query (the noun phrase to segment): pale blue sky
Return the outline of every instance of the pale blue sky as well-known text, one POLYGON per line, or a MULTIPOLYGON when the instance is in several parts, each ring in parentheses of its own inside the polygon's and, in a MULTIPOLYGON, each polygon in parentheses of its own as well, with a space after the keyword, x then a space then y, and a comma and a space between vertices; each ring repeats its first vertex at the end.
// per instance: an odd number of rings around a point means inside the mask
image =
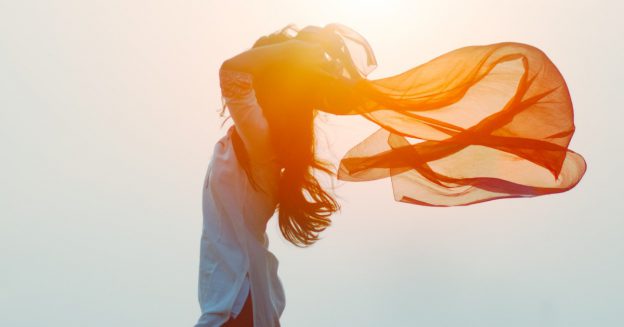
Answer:
MULTIPOLYGON (((199 314, 196 287, 201 214, 201 187, 213 145, 224 132, 217 114, 220 104, 217 69, 223 60, 249 47, 256 38, 291 23, 301 26, 340 22, 354 28, 369 40, 380 64, 371 79, 396 74, 450 50, 469 45, 509 41, 530 43, 545 51, 567 79, 575 109, 577 131, 570 147, 585 156, 589 166, 585 178, 571 192, 539 198, 502 200, 459 208, 429 208, 393 202, 389 180, 358 184, 339 184, 343 209, 317 244, 307 249, 294 248, 280 236, 274 220, 268 227, 272 250, 280 261, 279 273, 285 287, 287 302, 282 322, 285 327, 340 326, 506 326, 624 326, 624 210, 621 204, 623 129, 623 6, 620 1, 309 1, 0 1, 0 146, 3 151, 0 190, 0 325, 15 327, 48 326, 148 326, 153 327, 192 326, 199 314)), ((327 118, 320 125, 333 144, 334 160, 374 128, 361 118, 327 118)))

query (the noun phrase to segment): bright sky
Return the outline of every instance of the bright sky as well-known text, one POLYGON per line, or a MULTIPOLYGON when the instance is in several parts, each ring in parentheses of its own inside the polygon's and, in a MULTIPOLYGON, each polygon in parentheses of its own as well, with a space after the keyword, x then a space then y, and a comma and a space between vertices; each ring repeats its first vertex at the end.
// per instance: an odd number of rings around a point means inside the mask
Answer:
MULTIPOLYGON (((303 250, 290 245, 279 234, 274 220, 268 227, 272 250, 280 261, 279 273, 288 299, 282 321, 284 327, 343 326, 567 326, 622 326, 624 305, 624 210, 621 204, 624 93, 622 89, 624 46, 621 41, 623 4, 619 1, 503 1, 499 0, 371 1, 4 1, 0 3, 0 146, 3 151, 0 190, 0 325, 16 327, 44 326, 163 326, 192 326, 199 314, 196 291, 201 215, 201 186, 214 143, 225 131, 217 114, 220 104, 217 70, 223 60, 251 46, 255 39, 293 22, 299 26, 337 22, 351 27, 369 39, 380 65, 369 77, 377 78, 399 73, 443 53, 462 46, 508 41, 530 43, 545 51, 566 77, 575 107, 577 131, 570 147, 585 156, 589 170, 579 185, 568 193, 539 198, 502 200, 460 208, 428 208, 394 202, 389 181, 341 185, 338 191, 344 208, 318 244, 303 250)), ((374 128, 361 118, 330 118, 320 125, 333 143, 335 159, 374 128)))

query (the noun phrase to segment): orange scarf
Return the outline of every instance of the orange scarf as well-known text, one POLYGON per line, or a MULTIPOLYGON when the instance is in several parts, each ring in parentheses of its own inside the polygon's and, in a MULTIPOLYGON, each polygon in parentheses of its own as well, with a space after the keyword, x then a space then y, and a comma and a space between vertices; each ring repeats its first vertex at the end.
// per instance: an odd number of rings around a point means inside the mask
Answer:
MULTIPOLYGON (((349 181, 365 181, 391 177, 395 200, 404 202, 432 206, 449 206, 466 205, 501 198, 536 196, 567 191, 575 186, 584 175, 586 164, 583 157, 567 148, 575 130, 571 99, 564 79, 556 67, 541 50, 526 44, 507 42, 481 46, 470 46, 456 49, 398 75, 372 80, 365 77, 377 66, 372 49, 362 36, 342 25, 331 24, 321 28, 312 27, 327 36, 325 45, 332 61, 341 68, 342 76, 350 83, 348 88, 328 84, 326 103, 320 110, 335 114, 359 114, 380 126, 379 130, 348 151, 340 163, 338 179, 349 181)), ((303 39, 310 29, 306 28, 298 32, 303 39)))

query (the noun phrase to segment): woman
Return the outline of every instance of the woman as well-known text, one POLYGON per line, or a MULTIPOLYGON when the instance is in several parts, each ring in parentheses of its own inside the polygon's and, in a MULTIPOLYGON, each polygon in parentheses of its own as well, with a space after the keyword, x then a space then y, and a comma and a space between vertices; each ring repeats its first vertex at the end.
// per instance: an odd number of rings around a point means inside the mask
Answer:
POLYGON ((277 33, 258 40, 251 49, 225 61, 220 70, 222 93, 234 124, 216 145, 204 186, 204 225, 202 239, 199 296, 203 314, 196 326, 277 326, 285 305, 284 292, 277 274, 278 261, 268 249, 268 239, 265 231, 268 220, 279 206, 279 226, 286 239, 299 246, 308 246, 318 240, 318 234, 330 224, 329 216, 338 209, 338 204, 331 195, 322 188, 312 173, 312 168, 332 172, 314 157, 314 109, 320 97, 313 87, 329 76, 329 64, 320 45, 299 39, 286 39, 285 33, 277 33), (277 98, 271 95, 278 90, 281 95, 277 98))
POLYGON ((340 163, 337 177, 343 180, 362 181, 391 177, 395 200, 415 204, 437 206, 467 205, 501 198, 530 197, 567 191, 577 184, 585 172, 585 162, 581 156, 567 148, 574 131, 571 100, 563 77, 543 52, 529 45, 509 42, 457 49, 398 75, 370 81, 365 76, 377 66, 372 50, 363 37, 345 26, 331 23, 323 28, 310 26, 299 31, 293 25, 259 39, 251 49, 225 61, 220 70, 221 91, 234 124, 215 146, 204 184, 199 293, 202 314, 196 326, 277 326, 285 305, 284 291, 277 273, 278 261, 268 249, 266 223, 277 209, 279 226, 284 237, 296 246, 309 246, 318 240, 318 235, 331 224, 330 216, 339 209, 339 203, 320 184, 312 172, 316 169, 332 175, 334 171, 315 157, 314 120, 317 109, 338 115, 358 114, 378 124, 381 129, 350 150, 340 163))

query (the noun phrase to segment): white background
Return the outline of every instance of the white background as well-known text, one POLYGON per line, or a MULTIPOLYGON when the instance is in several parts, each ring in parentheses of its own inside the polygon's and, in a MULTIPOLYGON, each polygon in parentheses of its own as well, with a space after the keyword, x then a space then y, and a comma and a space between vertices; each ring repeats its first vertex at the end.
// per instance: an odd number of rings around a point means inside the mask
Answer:
MULTIPOLYGON (((339 22, 354 28, 370 40, 380 67, 368 77, 377 78, 399 73, 457 47, 508 41, 530 43, 545 51, 567 79, 574 105, 577 130, 570 147, 585 156, 589 170, 579 185, 569 192, 540 198, 500 200, 467 207, 429 208, 394 202, 389 181, 341 185, 337 191, 344 208, 317 244, 304 250, 293 247, 280 236, 274 219, 268 227, 272 250, 280 260, 280 273, 288 301, 281 323, 290 326, 624 326, 624 211, 622 207, 623 93, 623 4, 619 1, 300 1, 0 1, 0 325, 10 327, 53 326, 192 326, 199 315, 196 289, 201 213, 201 186, 214 143, 226 132, 217 113, 221 106, 217 71, 223 60, 250 47, 255 39, 293 22, 301 27, 339 22)), ((375 129, 359 117, 341 119, 327 118, 321 126, 333 144, 335 160, 357 141, 375 129)))

